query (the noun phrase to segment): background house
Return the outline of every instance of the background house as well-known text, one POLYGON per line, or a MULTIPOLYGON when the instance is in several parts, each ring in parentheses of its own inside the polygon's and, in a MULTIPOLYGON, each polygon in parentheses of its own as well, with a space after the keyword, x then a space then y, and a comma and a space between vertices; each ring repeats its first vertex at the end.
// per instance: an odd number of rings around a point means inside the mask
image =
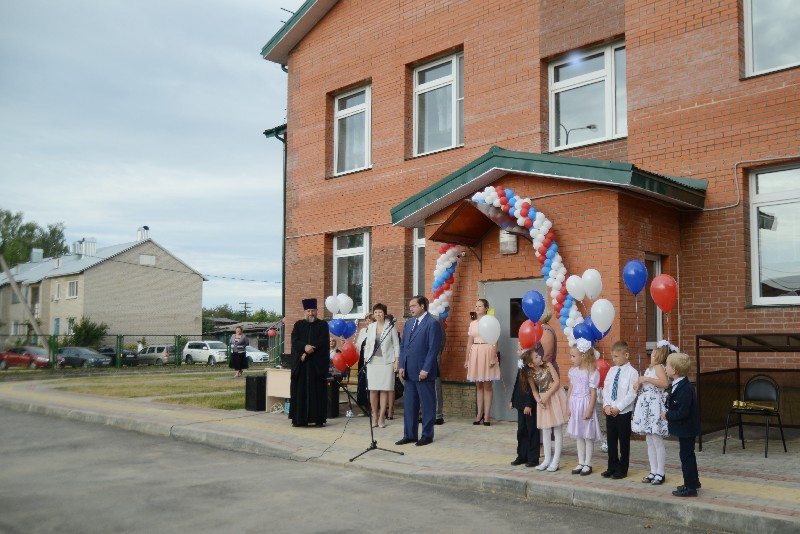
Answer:
MULTIPOLYGON (((468 246, 455 276, 442 369, 450 411, 471 409, 472 387, 465 382, 463 363, 469 312, 477 298, 487 296, 502 318, 504 353, 513 352, 516 333, 511 329, 524 288, 545 289, 533 248, 520 236, 516 254, 501 253, 499 228, 468 224, 481 217, 461 214, 461 207, 486 186, 502 186, 530 199, 550 220, 570 275, 597 268, 604 277, 603 297, 612 301, 617 311, 611 334, 599 347, 619 338, 630 341, 638 358, 662 336, 693 355, 697 334, 800 330, 800 211, 800 46, 793 35, 800 20, 800 5, 790 1, 725 0, 713 3, 630 0, 468 1, 308 0, 263 48, 263 57, 287 69, 285 310, 289 324, 301 316, 300 298, 346 293, 357 303, 350 317, 361 319, 376 301, 387 304, 391 313, 402 317, 411 294, 430 294, 440 241, 468 246), (632 258, 645 262, 651 275, 667 273, 679 280, 679 301, 666 318, 645 292, 635 301, 622 282, 621 269, 632 258)), ((743 353, 742 366, 796 369, 797 354, 743 353)), ((504 382, 496 385, 495 417, 502 418, 515 363, 510 357, 503 362, 504 382)), ((728 353, 703 352, 705 371, 729 367, 728 353)), ((560 335, 561 368, 568 365, 566 339, 560 335)))
POLYGON ((7 276, 0 272, 0 336, 3 341, 10 342, 28 335, 28 322, 22 306, 30 306, 44 333, 50 335, 70 335, 72 325, 82 317, 108 324, 108 334, 159 335, 200 335, 202 328, 202 276, 148 237, 146 231, 139 230, 138 241, 98 248, 93 238, 74 243, 70 254, 55 258, 43 258, 40 250, 34 250, 30 261, 12 268, 12 273, 28 302, 21 302, 14 296, 7 276))

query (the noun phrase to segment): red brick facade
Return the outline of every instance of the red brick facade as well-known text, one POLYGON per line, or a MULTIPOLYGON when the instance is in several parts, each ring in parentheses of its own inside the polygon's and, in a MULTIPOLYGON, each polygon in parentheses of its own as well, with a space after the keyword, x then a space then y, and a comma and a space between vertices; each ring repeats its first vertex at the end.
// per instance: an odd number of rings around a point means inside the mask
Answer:
MULTIPOLYGON (((499 183, 535 200, 534 205, 550 217, 569 275, 597 268, 604 276, 603 297, 612 300, 617 310, 612 339, 632 339, 635 331, 633 300, 619 276, 625 262, 652 254, 663 257, 663 271, 679 280, 679 301, 670 316, 672 340, 693 355, 695 334, 800 330, 800 306, 751 307, 748 171, 779 158, 800 162, 800 68, 745 78, 741 2, 736 0, 683 2, 602 0, 433 1, 346 0, 338 2, 289 54, 286 277, 285 298, 288 325, 301 316, 300 299, 313 295, 321 301, 332 292, 332 235, 356 229, 371 231, 371 303, 384 302, 396 316, 404 315, 412 284, 412 229, 391 226, 390 209, 487 152, 493 144, 513 151, 548 152, 548 61, 572 50, 624 40, 627 57, 627 137, 558 152, 565 156, 629 162, 652 173, 708 180, 704 212, 684 211, 607 188, 548 178, 508 175, 499 183), (456 51, 464 53, 464 146, 421 157, 412 157, 412 69, 423 61, 456 51), (372 90, 372 168, 339 177, 332 177, 333 95, 368 82, 372 90)), ((518 255, 500 256, 497 232, 490 232, 483 242, 483 272, 470 254, 462 259, 456 275, 442 372, 445 380, 462 381, 467 312, 473 308, 480 281, 541 277, 531 246, 521 240, 518 255)), ((797 355, 761 355, 751 356, 776 367, 797 367, 797 355)), ((430 236, 450 212, 450 207, 426 220, 426 236, 430 236)), ((711 352, 703 361, 703 370, 731 366, 711 352)), ((429 240, 426 258, 429 274, 434 270, 438 247, 429 240)), ((562 366, 568 365, 566 340, 561 336, 559 349, 562 366)))

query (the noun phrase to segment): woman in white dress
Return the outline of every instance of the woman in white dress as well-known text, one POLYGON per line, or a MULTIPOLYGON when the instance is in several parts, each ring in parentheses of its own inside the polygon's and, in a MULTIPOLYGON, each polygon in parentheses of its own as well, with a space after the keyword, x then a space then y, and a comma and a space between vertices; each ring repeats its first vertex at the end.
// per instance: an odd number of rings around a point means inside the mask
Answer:
POLYGON ((373 317, 375 322, 367 327, 364 355, 365 364, 367 368, 367 387, 370 392, 370 400, 372 412, 372 418, 371 423, 373 427, 379 426, 384 429, 390 391, 394 390, 394 370, 395 364, 399 359, 399 351, 400 345, 399 336, 393 322, 386 321, 387 308, 384 304, 378 303, 373 306, 373 317))

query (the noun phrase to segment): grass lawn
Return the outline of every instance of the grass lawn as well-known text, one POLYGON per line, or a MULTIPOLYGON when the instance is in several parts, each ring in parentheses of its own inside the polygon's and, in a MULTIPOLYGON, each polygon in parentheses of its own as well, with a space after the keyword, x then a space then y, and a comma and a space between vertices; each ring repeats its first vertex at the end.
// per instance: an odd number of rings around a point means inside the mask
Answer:
POLYGON ((180 397, 171 397, 158 399, 159 402, 196 406, 207 408, 229 410, 244 409, 245 405, 245 393, 243 389, 242 391, 222 393, 222 394, 188 396, 180 397))

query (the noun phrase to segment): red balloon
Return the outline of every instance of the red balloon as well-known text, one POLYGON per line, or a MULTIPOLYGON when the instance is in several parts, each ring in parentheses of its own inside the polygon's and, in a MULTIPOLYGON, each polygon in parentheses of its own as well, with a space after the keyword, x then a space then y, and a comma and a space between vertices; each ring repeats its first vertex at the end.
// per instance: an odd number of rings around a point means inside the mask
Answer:
POLYGON ((526 201, 522 203, 522 208, 526 210, 529 210, 531 205, 530 204, 530 203, 526 201))
POLYGON ((502 204, 504 205, 501 205, 501 209, 504 213, 508 213, 510 210, 510 205, 506 204, 502 204))
POLYGON ((550 239, 552 241, 554 238, 554 234, 552 230, 550 230, 546 233, 545 237, 546 239, 550 239))
POLYGON ((527 217, 529 213, 529 211, 527 208, 523 207, 520 210, 520 216, 525 217, 527 217))
POLYGON ((451 285, 452 284, 448 281, 447 281, 443 283, 442 287, 445 291, 446 290, 450 289, 451 285))
POLYGON ((556 314, 560 314, 561 310, 563 309, 564 305, 560 303, 559 303, 554 306, 554 310, 556 314))
POLYGON ((534 323, 527 319, 520 327, 518 337, 521 348, 526 349, 533 348, 542 337, 543 329, 540 323, 534 323))
POLYGON ((529 218, 525 220, 524 225, 527 228, 531 228, 533 225, 533 221, 529 218))
POLYGON ((559 293, 556 297, 557 302, 560 304, 561 304, 565 301, 566 295, 565 297, 564 293, 559 293))
POLYGON ((604 387, 606 376, 610 368, 610 364, 601 357, 601 358, 596 359, 595 363, 597 371, 600 373, 600 382, 599 380, 600 387, 604 387))
POLYGON ((455 274, 451 274, 449 278, 447 280, 450 284, 454 283, 455 280, 454 275, 455 274))
POLYGON ((277 335, 277 331, 274 329, 272 328, 267 331, 267 335, 270 337, 273 337, 277 335))
POLYGON ((509 201, 508 200, 504 195, 503 197, 499 197, 500 203, 503 205, 507 205, 509 201))
MULTIPOLYGON (((544 257, 547 251, 547 248, 544 246, 540 246, 537 250, 540 254, 543 258, 544 257)), ((542 259, 541 261, 543 262, 544 260, 542 259)))
POLYGON ((346 365, 351 367, 357 364, 359 359, 359 353, 356 347, 353 343, 348 341, 342 347, 342 354, 344 361, 346 365))
POLYGON ((332 363, 339 371, 344 372, 347 366, 344 360, 343 353, 338 352, 333 355, 332 359, 332 363))
POLYGON ((544 242, 543 240, 543 246, 545 249, 545 253, 552 243, 552 239, 548 238, 545 238, 544 242))
POLYGON ((495 189, 495 191, 500 199, 500 197, 506 198, 505 188, 501 188, 499 187, 495 189))
POLYGON ((665 313, 669 313, 677 301, 678 293, 677 283, 674 278, 666 274, 662 274, 655 277, 651 283, 650 290, 651 296, 658 307, 665 313))

